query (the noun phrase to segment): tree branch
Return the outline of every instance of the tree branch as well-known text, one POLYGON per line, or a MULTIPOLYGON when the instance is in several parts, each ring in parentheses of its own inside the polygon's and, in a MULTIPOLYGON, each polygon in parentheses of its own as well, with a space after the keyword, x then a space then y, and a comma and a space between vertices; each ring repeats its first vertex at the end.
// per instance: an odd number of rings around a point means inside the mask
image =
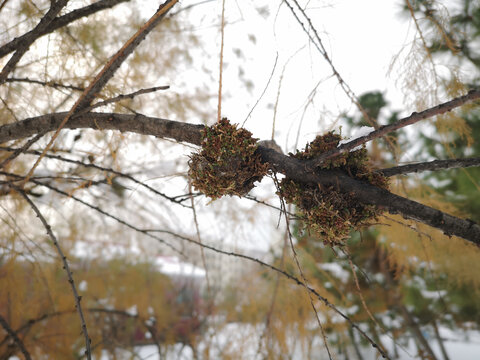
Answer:
POLYGON ((26 360, 31 360, 31 357, 24 344, 22 340, 17 336, 16 332, 12 330, 7 321, 0 315, 0 323, 10 337, 12 338, 19 348, 24 356, 26 360))
MULTIPOLYGON (((50 22, 47 27, 37 34, 36 40, 37 39, 71 23, 81 18, 89 16, 99 11, 109 8, 111 8, 120 3, 129 1, 131 0, 100 0, 90 5, 73 11, 57 18, 50 22)), ((0 58, 1 58, 17 49, 28 40, 29 32, 12 40, 0 48, 0 58)))
POLYGON ((444 160, 436 160, 428 162, 417 163, 394 167, 383 169, 375 170, 378 172, 387 177, 404 174, 410 173, 414 172, 415 173, 426 171, 433 171, 445 169, 476 167, 480 167, 480 158, 475 158, 452 159, 444 160))
POLYGON ((310 161, 310 166, 315 167, 322 165, 324 161, 332 158, 350 150, 369 141, 404 127, 437 115, 443 114, 463 105, 470 102, 480 99, 480 90, 471 90, 465 95, 454 99, 423 111, 419 113, 414 112, 409 116, 401 119, 392 124, 382 126, 367 135, 363 136, 324 153, 315 159, 310 161))
MULTIPOLYGON (((259 146, 258 150, 263 161, 269 163, 273 170, 284 174, 291 179, 304 183, 314 183, 327 187, 333 186, 343 192, 350 193, 363 203, 376 205, 391 213, 399 213, 406 217, 426 224, 441 230, 446 234, 459 236, 480 246, 480 226, 470 220, 464 220, 444 213, 438 210, 391 193, 364 182, 352 178, 338 170, 329 170, 313 169, 311 161, 302 161, 279 153, 271 149, 259 146)), ((180 142, 185 142, 197 145, 201 145, 203 126, 144 116, 139 114, 87 113, 72 118, 65 125, 65 129, 90 128, 98 130, 116 130, 132 132, 164 138, 170 138, 180 142)), ((0 143, 7 141, 31 136, 40 132, 52 131, 58 128, 59 123, 64 119, 65 113, 55 113, 41 116, 5 125, 0 127, 0 143)))
POLYGON ((42 33, 54 19, 57 15, 67 4, 68 0, 59 0, 55 2, 52 2, 49 10, 42 18, 35 28, 28 32, 22 42, 19 43, 13 56, 9 60, 2 70, 0 74, 0 85, 4 83, 9 73, 14 69, 16 65, 27 51, 32 44, 40 37, 42 33))
POLYGON ((41 221, 46 230, 48 235, 52 241, 60 257, 63 264, 63 268, 65 271, 73 293, 75 304, 75 308, 77 309, 80 318, 82 331, 85 339, 85 344, 86 348, 85 353, 88 360, 92 359, 91 358, 91 346, 90 348, 91 340, 89 337, 84 315, 82 309, 81 305, 81 301, 82 297, 78 294, 69 265, 67 259, 62 250, 59 244, 57 239, 52 230, 51 227, 46 220, 43 215, 35 204, 22 189, 17 188, 13 187, 27 202, 35 213, 36 215, 41 221))

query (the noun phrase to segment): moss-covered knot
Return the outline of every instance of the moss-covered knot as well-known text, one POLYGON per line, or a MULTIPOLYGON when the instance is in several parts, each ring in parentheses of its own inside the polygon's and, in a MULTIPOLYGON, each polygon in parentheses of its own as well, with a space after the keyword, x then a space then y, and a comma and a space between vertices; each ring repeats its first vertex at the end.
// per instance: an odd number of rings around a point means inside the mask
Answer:
MULTIPOLYGON (((338 192, 333 187, 327 188, 314 184, 301 184, 285 177, 280 183, 279 193, 289 203, 295 204, 298 212, 307 230, 321 237, 325 244, 342 246, 352 229, 357 229, 368 224, 382 212, 374 206, 359 203, 351 194, 338 192)), ((355 151, 344 153, 324 163, 321 167, 325 169, 341 169, 351 177, 368 182, 376 186, 386 189, 388 188, 388 179, 373 171, 370 166, 367 151, 364 147, 355 151)), ((329 150, 336 148, 342 138, 333 132, 329 132, 321 136, 317 136, 313 142, 308 144, 304 150, 289 155, 303 160, 310 160, 329 150)))
POLYGON ((230 195, 245 196, 254 186, 254 182, 259 181, 267 174, 268 166, 260 161, 260 156, 257 152, 257 139, 252 137, 252 133, 229 122, 225 117, 221 121, 210 127, 205 128, 200 152, 193 153, 190 157, 188 174, 195 189, 210 197, 214 200, 224 195, 230 195))

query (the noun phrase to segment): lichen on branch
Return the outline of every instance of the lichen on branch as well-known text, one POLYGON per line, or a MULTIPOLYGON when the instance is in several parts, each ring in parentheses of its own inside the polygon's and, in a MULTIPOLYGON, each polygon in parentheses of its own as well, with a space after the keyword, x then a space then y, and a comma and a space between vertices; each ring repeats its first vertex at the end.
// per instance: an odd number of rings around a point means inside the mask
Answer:
MULTIPOLYGON (((310 232, 321 237, 325 244, 343 246, 351 230, 360 228, 372 222, 381 212, 376 206, 359 203, 352 194, 337 191, 333 186, 327 188, 316 184, 308 184, 300 183, 286 177, 280 182, 278 194, 282 196, 288 203, 295 204, 305 227, 310 232)), ((388 181, 386 177, 372 171, 368 163, 368 156, 366 148, 362 147, 361 149, 341 154, 334 158, 326 160, 320 167, 324 169, 340 169, 353 178, 365 181, 380 188, 388 189, 388 181)), ((315 140, 307 145, 304 151, 298 151, 290 156, 302 160, 309 160, 314 159, 324 153, 337 147, 342 137, 332 131, 315 138, 315 140)))
POLYGON ((254 181, 260 181, 267 173, 268 165, 261 162, 257 149, 257 139, 252 137, 252 133, 229 122, 225 117, 213 126, 205 128, 200 152, 192 154, 190 157, 188 174, 195 189, 215 200, 225 195, 245 196, 254 186, 254 181))

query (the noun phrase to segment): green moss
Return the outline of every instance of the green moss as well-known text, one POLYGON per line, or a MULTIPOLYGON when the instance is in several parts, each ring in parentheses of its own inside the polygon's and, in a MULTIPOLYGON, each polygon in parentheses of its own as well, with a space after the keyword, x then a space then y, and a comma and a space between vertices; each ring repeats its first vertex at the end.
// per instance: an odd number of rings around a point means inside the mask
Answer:
POLYGON ((214 200, 224 195, 231 195, 244 196, 254 187, 254 181, 260 181, 267 172, 267 164, 262 164, 259 155, 256 151, 257 147, 257 139, 252 138, 252 133, 243 128, 237 129, 236 125, 233 125, 224 117, 221 121, 211 127, 206 127, 203 136, 202 147, 199 153, 192 154, 189 163, 189 176, 195 189, 210 197, 214 200))
MULTIPOLYGON (((295 204, 304 224, 308 231, 321 237, 326 244, 343 246, 351 230, 357 229, 370 223, 381 213, 375 206, 360 204, 351 194, 337 192, 333 187, 325 188, 315 185, 300 184, 286 177, 280 183, 279 193, 288 203, 295 204)), ((376 186, 388 189, 388 179, 372 171, 368 164, 368 156, 367 151, 364 147, 356 151, 344 153, 332 159, 326 161, 320 168, 327 169, 337 168, 344 171, 351 177, 368 182, 376 186)), ((329 150, 336 148, 341 140, 341 136, 331 131, 321 136, 317 136, 313 142, 308 144, 304 150, 289 155, 302 160, 310 160, 329 150)))

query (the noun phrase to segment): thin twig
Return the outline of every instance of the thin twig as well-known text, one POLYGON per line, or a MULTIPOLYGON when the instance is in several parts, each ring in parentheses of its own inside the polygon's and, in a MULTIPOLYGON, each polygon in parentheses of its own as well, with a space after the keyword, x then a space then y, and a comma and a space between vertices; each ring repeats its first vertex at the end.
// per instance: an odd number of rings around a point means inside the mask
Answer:
POLYGON ((269 78, 265 86, 263 91, 260 96, 257 100, 256 102, 249 112, 242 124, 241 127, 244 127, 245 124, 258 104, 259 103, 266 92, 272 79, 277 65, 278 57, 278 53, 277 51, 274 64, 269 78))
MULTIPOLYGON (((85 163, 81 161, 71 159, 58 155, 47 154, 45 157, 69 163, 77 164, 86 168, 91 168, 99 170, 104 172, 108 172, 120 177, 128 179, 135 183, 160 196, 170 201, 183 207, 190 208, 190 206, 186 205, 181 202, 185 200, 177 200, 176 197, 171 197, 140 181, 133 177, 132 175, 115 170, 111 168, 104 167, 91 163, 85 163)), ((34 150, 24 151, 25 154, 31 154, 40 156, 41 152, 34 150)), ((15 151, 20 150, 16 148, 6 147, 0 146, 0 150, 9 151, 15 151)))
POLYGON ((18 337, 16 333, 10 326, 6 320, 0 315, 0 323, 9 336, 13 339, 16 345, 17 345, 24 356, 26 360, 30 360, 32 359, 30 354, 25 347, 25 346, 22 340, 18 337))
POLYGON ((85 89, 84 88, 68 84, 63 84, 53 81, 42 81, 34 79, 31 79, 27 77, 26 78, 22 78, 10 77, 5 80, 5 82, 10 83, 17 82, 21 82, 33 84, 36 84, 57 89, 66 89, 80 91, 84 91, 85 89))
POLYGON ((8 75, 13 71, 15 67, 23 56, 28 50, 31 45, 40 37, 42 33, 54 19, 61 10, 65 7, 69 0, 58 0, 52 3, 51 1, 51 6, 47 13, 45 14, 35 28, 28 32, 26 36, 22 42, 17 46, 15 53, 11 56, 9 60, 0 73, 0 85, 4 83, 8 75))
POLYGON ((283 0, 294 16, 297 21, 320 53, 328 63, 333 73, 341 87, 347 96, 356 106, 360 111, 364 117, 372 126, 377 127, 376 122, 370 116, 365 109, 360 103, 356 95, 340 74, 334 65, 324 46, 322 41, 315 27, 303 8, 299 4, 296 0, 290 0, 293 2, 300 13, 306 20, 313 34, 310 33, 296 13, 292 5, 287 0, 283 0))
POLYGON ((86 324, 84 315, 81 306, 81 301, 82 297, 78 294, 70 268, 67 259, 62 250, 55 235, 54 234, 50 226, 38 208, 35 204, 22 189, 21 189, 13 185, 12 186, 29 204, 38 217, 41 221, 46 230, 48 235, 52 241, 60 257, 63 264, 63 267, 67 275, 74 297, 75 302, 75 306, 79 314, 82 330, 85 340, 85 344, 86 348, 85 352, 87 359, 91 360, 91 340, 88 335, 87 325, 86 324))
POLYGON ((166 90, 170 88, 170 86, 158 86, 156 87, 146 88, 131 93, 118 95, 118 96, 101 101, 94 104, 88 107, 77 112, 74 116, 77 116, 88 112, 96 108, 108 105, 109 104, 118 102, 125 99, 132 99, 139 95, 154 92, 161 90, 166 90))
POLYGON ((223 61, 224 39, 225 16, 225 0, 222 1, 221 25, 221 43, 219 59, 219 79, 218 98, 217 117, 217 121, 218 123, 221 119, 222 93, 223 68, 223 61))
POLYGON ((425 110, 419 113, 414 112, 409 116, 401 119, 391 124, 382 126, 367 135, 358 138, 320 155, 315 159, 310 161, 310 166, 320 166, 324 161, 339 155, 367 142, 399 129, 434 116, 443 114, 463 105, 467 103, 472 102, 480 98, 480 90, 471 90, 465 95, 425 110))
MULTIPOLYGON (((41 37, 69 24, 81 18, 88 17, 93 14, 104 9, 111 8, 120 3, 129 1, 131 0, 99 0, 92 4, 72 11, 62 16, 56 18, 41 32, 37 38, 41 37)), ((28 39, 29 33, 24 34, 24 35, 17 37, 1 47, 0 48, 0 58, 14 51, 28 39)))
MULTIPOLYGON (((388 359, 387 355, 366 333, 345 314, 340 310, 326 298, 321 295, 318 291, 306 284, 300 279, 277 267, 250 256, 229 251, 225 251, 206 244, 202 244, 195 240, 179 234, 172 233, 172 235, 191 243, 202 247, 213 252, 228 256, 231 256, 247 260, 258 264, 276 272, 295 282, 296 284, 305 288, 327 306, 327 307, 331 309, 346 321, 353 328, 360 333, 363 338, 370 343, 372 347, 377 349, 380 352, 381 356, 388 359)), ((154 230, 160 232, 164 232, 161 230, 154 230)))
MULTIPOLYGON (((313 301, 312 294, 308 290, 308 283, 298 259, 298 257, 293 243, 288 217, 286 213, 286 205, 283 197, 280 195, 281 208, 282 208, 286 224, 286 229, 288 236, 289 244, 292 251, 293 256, 295 263, 303 281, 302 282, 303 286, 306 290, 310 301, 311 306, 314 312, 317 322, 319 326, 326 350, 330 360, 332 360, 331 352, 329 348, 326 334, 320 320, 317 310, 313 301)), ((280 186, 277 178, 275 172, 274 177, 275 184, 279 193, 280 193, 280 186)))
MULTIPOLYGON (((158 241, 171 249, 180 255, 185 258, 186 256, 181 250, 177 249, 172 245, 160 238, 151 234, 144 230, 139 228, 120 218, 109 213, 97 206, 91 204, 73 195, 59 189, 51 185, 37 180, 31 177, 30 181, 40 186, 42 186, 54 191, 66 197, 74 200, 100 213, 137 232, 141 233, 158 241)), ((4 172, 0 170, 0 174, 13 177, 18 179, 18 181, 23 181, 24 177, 14 174, 4 172)))
MULTIPOLYGON (((210 299, 208 300, 213 301, 213 294, 209 278, 209 274, 203 247, 202 246, 200 250, 201 254, 202 264, 205 270, 205 275, 207 288, 207 292, 210 299)), ((199 224, 198 222, 196 209, 195 204, 194 197, 191 195, 190 197, 191 205, 196 232, 197 238, 199 243, 202 243, 199 224)), ((189 193, 192 194, 192 185, 190 179, 189 182, 189 193)))
POLYGON ((91 102, 95 97, 112 77, 116 71, 126 59, 165 16, 168 11, 179 1, 177 0, 168 0, 163 3, 154 15, 135 33, 117 52, 105 65, 90 84, 80 96, 57 128, 51 139, 44 149, 42 155, 38 158, 25 177, 24 185, 37 167, 47 152, 53 145, 61 130, 72 116, 79 110, 81 110, 89 106, 91 102))
POLYGON ((410 173, 414 172, 415 173, 426 171, 433 171, 445 169, 461 168, 476 167, 480 167, 480 157, 475 158, 465 158, 442 160, 436 160, 429 162, 416 163, 388 168, 375 170, 385 176, 388 177, 410 173))
POLYGON ((0 168, 5 168, 11 161, 17 157, 22 153, 26 152, 30 147, 42 137, 46 133, 40 133, 38 134, 28 141, 21 147, 14 150, 11 155, 4 160, 0 163, 0 168))

